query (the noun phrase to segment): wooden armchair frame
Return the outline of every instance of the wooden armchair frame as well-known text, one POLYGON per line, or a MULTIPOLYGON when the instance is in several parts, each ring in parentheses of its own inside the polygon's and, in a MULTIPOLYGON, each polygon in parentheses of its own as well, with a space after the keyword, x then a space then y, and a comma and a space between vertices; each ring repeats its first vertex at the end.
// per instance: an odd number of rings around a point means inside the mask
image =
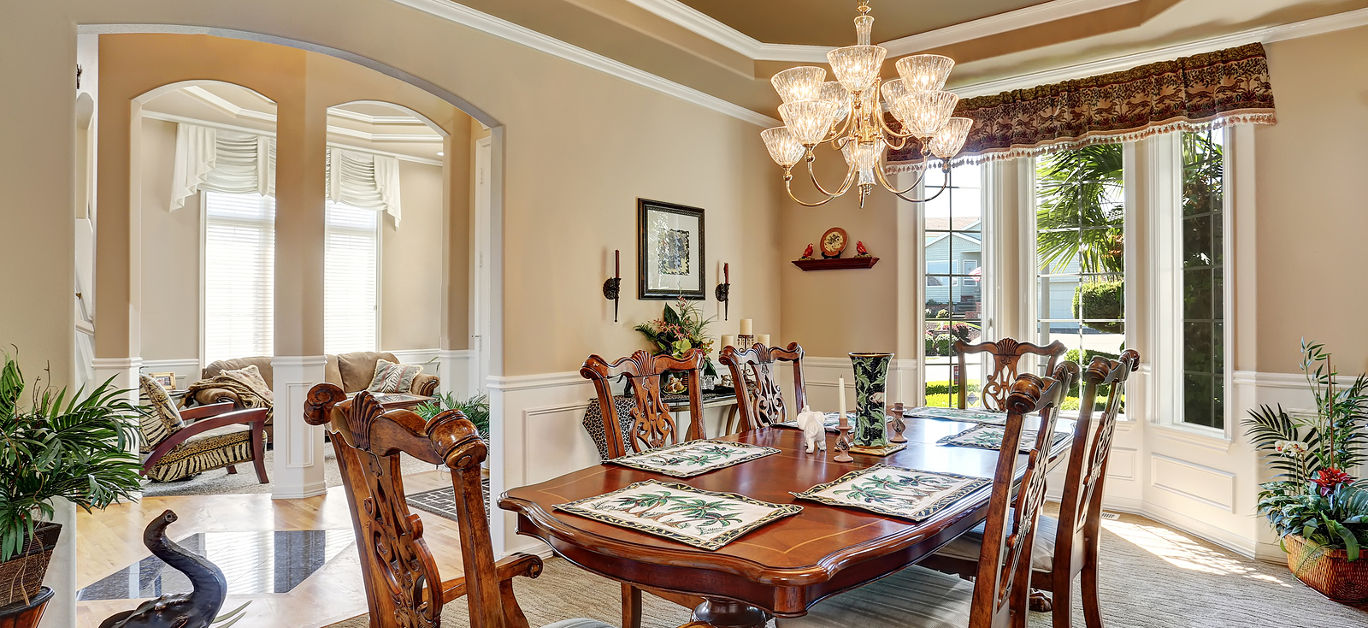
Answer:
POLYGON ((1058 340, 1043 346, 1028 342, 1021 342, 1011 338, 1003 338, 997 341, 985 342, 972 345, 958 339, 951 348, 956 357, 958 368, 956 379, 958 409, 967 409, 967 372, 966 355, 973 353, 986 353, 993 356, 993 367, 986 377, 981 391, 984 408, 993 411, 1005 411, 1006 398, 1018 376, 1020 359, 1026 355, 1049 356, 1045 373, 1054 373, 1059 360, 1068 349, 1058 340))
POLYGON ((466 596, 473 628, 525 628, 529 625, 515 598, 511 581, 516 576, 537 577, 543 568, 540 557, 518 553, 495 562, 479 468, 488 451, 475 428, 459 411, 447 410, 427 422, 409 409, 384 410, 370 393, 362 391, 349 401, 339 387, 327 383, 314 386, 309 392, 305 408, 305 421, 312 425, 327 425, 343 476, 361 560, 371 622, 373 627, 439 628, 443 604, 466 596), (400 467, 401 453, 450 469, 456 497, 460 546, 465 576, 443 581, 424 538, 421 520, 407 508, 400 467))
POLYGON ((788 410, 773 371, 775 362, 793 362, 793 372, 795 415, 806 405, 805 383, 802 365, 804 354, 803 348, 795 341, 786 347, 769 347, 756 342, 751 348, 741 351, 732 346, 723 347, 719 360, 728 367, 731 373, 741 417, 747 429, 757 429, 788 420, 788 410), (745 372, 748 365, 757 382, 753 391, 746 381, 745 372))
MULTIPOLYGON (((140 474, 146 476, 168 454, 175 448, 193 437, 224 426, 244 424, 249 426, 253 465, 260 483, 269 483, 264 461, 264 430, 268 412, 267 408, 235 410, 232 402, 221 402, 216 404, 180 409, 180 417, 186 424, 155 445, 143 463, 140 474)), ((228 474, 236 474, 236 465, 226 465, 228 474)))

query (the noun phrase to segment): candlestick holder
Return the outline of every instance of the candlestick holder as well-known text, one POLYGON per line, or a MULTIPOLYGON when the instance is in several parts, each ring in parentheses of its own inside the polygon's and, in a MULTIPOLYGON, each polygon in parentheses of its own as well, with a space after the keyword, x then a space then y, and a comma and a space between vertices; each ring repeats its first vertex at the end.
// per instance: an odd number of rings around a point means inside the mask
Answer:
POLYGON ((893 443, 906 443, 907 439, 902 435, 906 428, 906 424, 904 420, 905 414, 905 408, 903 402, 897 402, 890 410, 892 418, 891 430, 895 433, 889 441, 893 443))
POLYGON ((748 335, 737 335, 737 346, 739 349, 746 350, 751 348, 755 341, 756 336, 752 334, 748 335))
POLYGON ((606 299, 613 301, 614 305, 614 323, 618 323, 618 311, 620 299, 620 285, 621 281, 620 272, 620 250, 614 250, 614 276, 606 280, 603 285, 603 294, 606 299))
POLYGON ((851 443, 850 434, 852 430, 852 426, 848 424, 838 426, 839 433, 833 448, 836 454, 833 458, 833 461, 842 463, 851 462, 855 459, 850 455, 851 443))
POLYGON ((715 293, 716 299, 724 306, 724 320, 729 320, 729 296, 731 283, 729 277, 729 263, 724 263, 723 268, 723 281, 716 286, 715 293))

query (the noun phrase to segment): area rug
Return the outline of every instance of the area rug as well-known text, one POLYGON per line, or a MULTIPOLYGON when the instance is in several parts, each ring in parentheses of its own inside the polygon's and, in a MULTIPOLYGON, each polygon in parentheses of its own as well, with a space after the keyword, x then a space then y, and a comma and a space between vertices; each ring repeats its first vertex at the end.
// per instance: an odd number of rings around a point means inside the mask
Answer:
MULTIPOLYGON (((411 494, 405 498, 409 506, 453 520, 458 520, 454 488, 450 486, 444 486, 439 488, 411 494)), ((490 478, 484 478, 481 483, 484 502, 489 507, 493 507, 490 503, 490 478)))
MULTIPOLYGON (((1104 521, 1100 574, 1101 604, 1106 625, 1115 628, 1323 628, 1327 626, 1368 626, 1368 611, 1332 602, 1302 585, 1281 565, 1254 561, 1149 520, 1122 514, 1117 521, 1104 521)), ((515 578, 515 590, 520 604, 533 627, 572 617, 594 618, 617 626, 620 621, 620 587, 616 582, 587 573, 560 559, 547 559, 544 573, 538 579, 515 578)), ((688 610, 646 594, 643 627, 674 628, 689 621, 688 610)), ((469 626, 465 601, 459 599, 443 608, 443 626, 469 626)), ((368 625, 365 615, 331 625, 336 628, 362 628, 368 625)), ((1030 628, 1050 628, 1049 614, 1031 613, 1030 628)), ((1074 600, 1074 625, 1083 626, 1080 601, 1074 600)))
MULTIPOLYGON (((249 462, 237 465, 238 474, 229 475, 225 469, 207 471, 185 480, 164 483, 145 481, 143 485, 143 495, 148 496, 174 496, 220 494, 251 494, 270 493, 273 485, 259 483, 253 465, 249 462)), ((324 445, 325 457, 324 466, 326 487, 342 486, 342 477, 335 458, 335 453, 331 445, 324 445)), ((401 468, 403 474, 431 471, 437 467, 408 456, 402 456, 401 468)), ((268 477, 273 473, 274 450, 267 450, 264 458, 268 477)))

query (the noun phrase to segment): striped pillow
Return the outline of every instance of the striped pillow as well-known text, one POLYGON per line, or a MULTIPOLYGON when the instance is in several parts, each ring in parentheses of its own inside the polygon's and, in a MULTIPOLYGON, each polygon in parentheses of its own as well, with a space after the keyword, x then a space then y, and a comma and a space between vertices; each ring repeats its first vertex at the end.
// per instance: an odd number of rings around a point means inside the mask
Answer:
POLYGON ((422 372, 422 365, 412 365, 396 364, 380 358, 376 364, 376 369, 371 383, 366 389, 371 392, 392 393, 401 392, 406 393, 411 391, 414 379, 422 372))
POLYGON ((163 387, 148 375, 144 374, 140 377, 141 394, 148 400, 150 409, 142 414, 140 424, 143 440, 143 452, 149 452, 157 445, 182 427, 183 421, 178 409, 163 387))

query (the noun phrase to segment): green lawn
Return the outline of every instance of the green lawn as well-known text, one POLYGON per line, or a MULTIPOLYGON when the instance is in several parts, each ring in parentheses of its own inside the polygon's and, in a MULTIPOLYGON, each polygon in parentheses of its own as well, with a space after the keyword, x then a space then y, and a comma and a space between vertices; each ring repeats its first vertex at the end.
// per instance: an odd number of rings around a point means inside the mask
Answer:
MULTIPOLYGON (((926 396, 926 405, 934 407, 955 407, 958 402, 958 392, 951 394, 951 381, 932 381, 927 383, 926 396)), ((1063 410, 1078 410, 1080 406, 1080 398, 1075 394, 1066 397, 1063 406, 1063 410)), ((968 385, 971 392, 976 392, 980 389, 978 382, 969 381, 968 385)))

